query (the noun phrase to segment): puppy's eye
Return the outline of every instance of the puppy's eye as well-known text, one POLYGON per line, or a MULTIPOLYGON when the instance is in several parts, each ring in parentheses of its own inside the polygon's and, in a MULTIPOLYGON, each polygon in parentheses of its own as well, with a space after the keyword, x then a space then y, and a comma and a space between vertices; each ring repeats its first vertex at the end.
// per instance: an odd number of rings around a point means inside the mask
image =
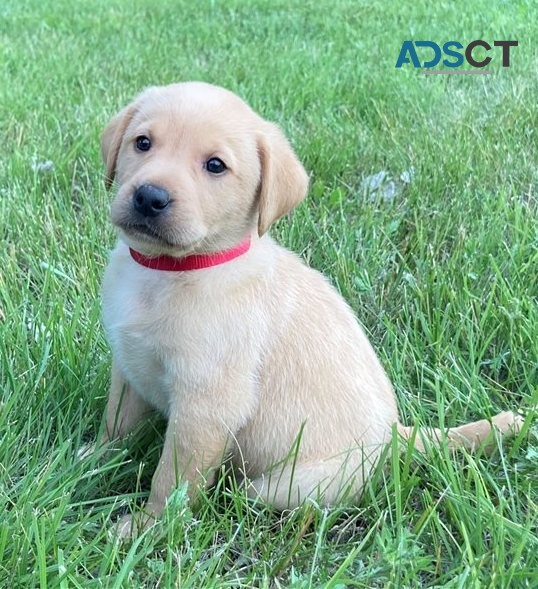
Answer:
POLYGON ((227 166, 221 159, 217 158, 210 158, 205 164, 206 170, 212 174, 221 174, 227 170, 227 166))
POLYGON ((137 137, 135 142, 137 150, 142 151, 148 151, 151 147, 151 143, 150 139, 146 136, 141 135, 137 137))

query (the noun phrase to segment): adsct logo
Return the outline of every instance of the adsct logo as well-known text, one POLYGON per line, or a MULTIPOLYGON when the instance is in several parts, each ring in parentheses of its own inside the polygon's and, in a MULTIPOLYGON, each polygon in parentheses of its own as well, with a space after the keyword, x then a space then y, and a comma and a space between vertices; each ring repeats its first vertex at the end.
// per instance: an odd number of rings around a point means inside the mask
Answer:
POLYGON ((402 45, 395 68, 401 68, 407 64, 411 64, 415 68, 424 68, 421 73, 428 74, 492 74, 491 70, 483 69, 492 61, 493 56, 489 54, 495 46, 502 49, 502 67, 510 67, 510 48, 518 46, 518 41, 511 40, 503 41, 493 41, 493 45, 483 40, 477 40, 470 42, 465 48, 459 41, 447 41, 441 47, 433 41, 417 41, 405 40, 402 45), (460 67, 466 61, 473 69, 454 69, 460 67), (449 69, 432 69, 440 64, 443 54, 442 66, 449 69), (474 54, 475 48, 483 48, 480 52, 482 59, 477 58, 479 51, 474 54), (420 57, 424 59, 422 63, 420 57), (484 58, 484 49, 486 54, 484 58))

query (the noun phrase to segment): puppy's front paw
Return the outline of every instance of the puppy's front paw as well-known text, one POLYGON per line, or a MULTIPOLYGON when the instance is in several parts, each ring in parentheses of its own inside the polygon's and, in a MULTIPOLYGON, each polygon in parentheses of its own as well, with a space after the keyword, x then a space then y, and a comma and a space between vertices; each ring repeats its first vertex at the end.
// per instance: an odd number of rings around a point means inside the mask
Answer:
POLYGON ((119 444, 115 444, 115 440, 109 440, 108 437, 104 437, 94 443, 88 443, 79 447, 76 453, 77 460, 82 461, 88 458, 106 456, 115 452, 122 450, 121 446, 119 444))
POLYGON ((111 530, 111 535, 121 541, 126 541, 134 539, 155 524, 155 518, 143 513, 133 515, 130 514, 122 517, 114 524, 111 530))
POLYGON ((81 461, 86 459, 87 458, 88 458, 94 454, 96 450, 96 444, 85 444, 80 447, 79 448, 76 453, 77 460, 81 461))

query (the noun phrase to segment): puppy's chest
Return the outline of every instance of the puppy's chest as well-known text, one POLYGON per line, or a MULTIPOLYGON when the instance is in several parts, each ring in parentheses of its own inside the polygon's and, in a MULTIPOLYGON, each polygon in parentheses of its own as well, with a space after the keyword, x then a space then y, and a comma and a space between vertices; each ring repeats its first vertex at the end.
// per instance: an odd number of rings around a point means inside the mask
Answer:
POLYGON ((172 289, 165 281, 151 284, 143 280, 115 281, 107 286, 103 298, 103 314, 106 331, 115 359, 124 375, 134 390, 153 406, 166 415, 174 396, 199 386, 208 375, 207 359, 219 356, 219 342, 224 341, 218 335, 220 327, 188 291, 176 287, 172 289), (208 331, 208 323, 213 325, 208 331))

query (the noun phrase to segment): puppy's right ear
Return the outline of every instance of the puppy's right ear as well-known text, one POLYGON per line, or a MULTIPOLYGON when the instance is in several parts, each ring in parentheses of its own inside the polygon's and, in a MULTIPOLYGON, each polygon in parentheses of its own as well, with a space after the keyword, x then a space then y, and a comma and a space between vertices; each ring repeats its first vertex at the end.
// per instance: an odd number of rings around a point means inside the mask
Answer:
POLYGON ((111 119, 104 130, 101 140, 101 148, 102 158, 106 166, 105 186, 108 190, 112 186, 115 176, 117 160, 122 140, 125 132, 134 115, 136 110, 134 105, 129 105, 123 109, 115 116, 111 119))

